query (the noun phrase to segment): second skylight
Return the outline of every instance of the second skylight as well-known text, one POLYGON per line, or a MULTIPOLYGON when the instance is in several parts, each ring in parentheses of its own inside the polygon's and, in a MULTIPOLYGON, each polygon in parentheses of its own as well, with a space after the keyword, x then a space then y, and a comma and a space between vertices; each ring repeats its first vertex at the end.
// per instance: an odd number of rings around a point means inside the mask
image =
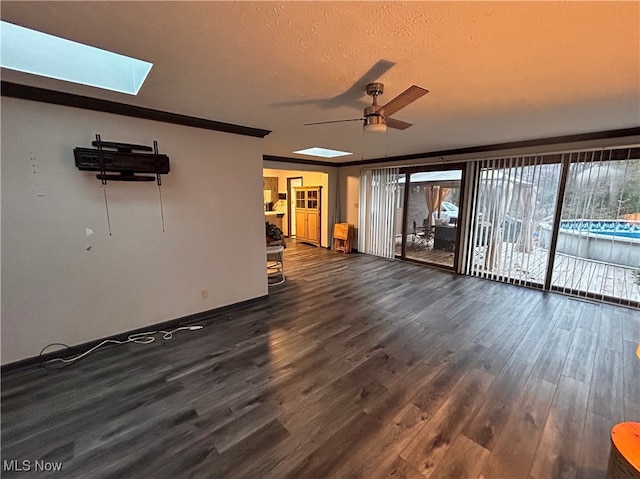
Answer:
POLYGON ((311 148, 295 151, 293 152, 299 154, 321 157, 326 158, 331 158, 352 155, 352 153, 318 147, 311 147, 311 148))

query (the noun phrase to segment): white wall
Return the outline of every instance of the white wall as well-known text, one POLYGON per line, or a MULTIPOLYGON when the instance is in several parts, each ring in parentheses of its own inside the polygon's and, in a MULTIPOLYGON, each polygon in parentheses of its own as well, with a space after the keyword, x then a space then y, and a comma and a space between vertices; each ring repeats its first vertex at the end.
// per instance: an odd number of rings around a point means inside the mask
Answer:
POLYGON ((254 298, 267 295, 264 248, 261 139, 2 97, 2 364, 33 356, 49 343, 60 342, 72 345, 254 298), (162 231, 158 188, 155 183, 109 182, 106 187, 112 235, 108 233, 103 188, 93 172, 80 172, 74 165, 73 147, 90 146, 96 132, 105 140, 151 145, 157 139, 160 152, 170 156, 171 172, 163 176, 162 194, 166 232, 162 231), (205 288, 210 295, 204 300, 201 293, 205 288))

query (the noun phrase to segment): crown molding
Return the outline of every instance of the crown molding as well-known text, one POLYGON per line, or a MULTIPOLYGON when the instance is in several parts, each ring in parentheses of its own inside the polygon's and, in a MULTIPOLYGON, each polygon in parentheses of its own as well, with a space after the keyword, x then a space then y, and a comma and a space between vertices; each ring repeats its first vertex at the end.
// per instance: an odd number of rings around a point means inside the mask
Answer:
POLYGON ((184 115, 122 103, 51 90, 20 84, 1 81, 1 95, 3 96, 59 105, 144 119, 185 126, 253 137, 263 138, 268 135, 271 131, 184 115))

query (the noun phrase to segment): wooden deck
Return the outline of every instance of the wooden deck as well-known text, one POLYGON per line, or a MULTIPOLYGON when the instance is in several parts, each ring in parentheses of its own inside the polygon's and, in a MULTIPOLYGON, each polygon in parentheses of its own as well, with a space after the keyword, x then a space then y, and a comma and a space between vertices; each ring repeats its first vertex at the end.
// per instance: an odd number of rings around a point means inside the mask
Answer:
MULTIPOLYGON (((636 275, 638 270, 630 268, 558 253, 554 265, 552 285, 562 289, 584 291, 599 296, 618 298, 623 301, 640 302, 640 282, 636 275)), ((548 251, 539 247, 530 253, 519 252, 512 249, 508 243, 504 243, 500 264, 505 266, 491 270, 484 269, 484 246, 476 248, 474 254, 474 266, 476 275, 483 277, 505 277, 518 281, 544 284, 548 257, 548 251)), ((407 241, 406 258, 447 266, 453 266, 453 253, 434 249, 432 241, 425 241, 418 237, 410 236, 407 241)), ((400 248, 396 244, 396 254, 400 255, 400 248)))
MULTIPOLYGON (((414 260, 423 261, 442 266, 453 267, 454 263, 454 252, 434 248, 433 238, 425 239, 424 237, 416 235, 410 235, 407 241, 406 248, 406 258, 414 260)), ((401 253, 401 246, 396 244, 395 254, 399 256, 401 253)))
POLYGON ((35 366, 2 374, 2 460, 61 462, 61 474, 5 471, 1 477, 278 479, 409 478, 605 479, 611 427, 621 421, 640 421, 640 362, 634 353, 640 339, 640 320, 636 311, 471 277, 461 276, 401 261, 389 261, 365 255, 339 253, 294 243, 285 251, 286 283, 269 289, 270 298, 208 318, 200 331, 176 333, 171 341, 106 347, 71 367, 55 372, 35 366))
MULTIPOLYGON (((630 268, 582 258, 557 252, 554 264, 552 280, 552 285, 563 289, 584 291, 599 296, 613 297, 629 301, 640 302, 640 282, 636 278, 636 270, 630 268)), ((502 253, 501 264, 512 266, 485 272, 482 267, 484 247, 478 247, 475 254, 475 264, 479 275, 499 275, 509 277, 515 280, 544 283, 548 258, 548 251, 539 247, 529 254, 505 248, 502 253)))

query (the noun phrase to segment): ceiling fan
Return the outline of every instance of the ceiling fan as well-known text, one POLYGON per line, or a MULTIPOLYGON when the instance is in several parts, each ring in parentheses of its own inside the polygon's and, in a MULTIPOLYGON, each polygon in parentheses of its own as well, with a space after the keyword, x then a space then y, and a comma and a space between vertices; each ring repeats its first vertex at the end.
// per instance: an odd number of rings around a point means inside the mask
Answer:
POLYGON ((372 105, 364 109, 364 116, 360 118, 309 123, 303 124, 306 126, 333 123, 352 121, 364 121, 364 132, 385 132, 388 127, 401 130, 408 128, 413 124, 391 118, 390 116, 426 94, 429 90, 413 85, 383 106, 377 105, 377 97, 383 94, 384 84, 376 82, 367 84, 366 89, 367 95, 371 96, 373 100, 372 105))

